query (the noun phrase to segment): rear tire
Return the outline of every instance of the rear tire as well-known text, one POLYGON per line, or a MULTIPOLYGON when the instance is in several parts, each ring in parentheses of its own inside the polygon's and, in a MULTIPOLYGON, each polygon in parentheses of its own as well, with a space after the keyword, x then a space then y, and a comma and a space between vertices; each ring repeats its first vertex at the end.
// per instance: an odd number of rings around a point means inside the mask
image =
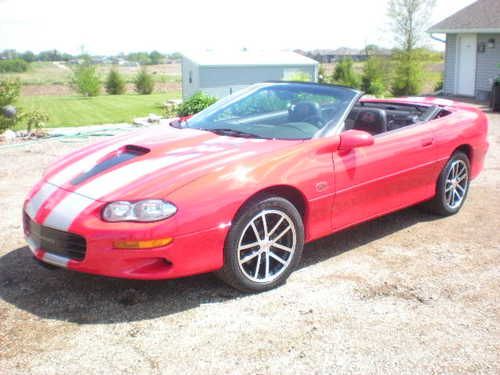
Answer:
POLYGON ((224 265, 222 269, 216 272, 217 276, 232 287, 244 292, 260 292, 272 289, 284 283, 301 259, 304 242, 304 231, 302 219, 296 207, 286 199, 280 197, 272 196, 252 201, 240 210, 234 221, 225 242, 224 255, 224 265))
POLYGON ((466 200, 470 181, 470 162, 466 154, 460 151, 456 151, 450 158, 443 169, 439 177, 435 197, 424 205, 430 212, 443 216, 449 216, 457 213, 461 208, 466 200))

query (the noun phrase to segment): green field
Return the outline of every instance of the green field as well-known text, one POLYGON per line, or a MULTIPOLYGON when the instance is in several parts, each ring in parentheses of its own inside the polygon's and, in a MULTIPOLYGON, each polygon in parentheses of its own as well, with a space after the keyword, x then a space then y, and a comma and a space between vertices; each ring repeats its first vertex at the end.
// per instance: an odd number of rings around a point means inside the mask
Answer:
MULTIPOLYGON (((21 73, 0 73, 0 79, 5 78, 17 78, 21 80, 22 84, 27 85, 51 85, 56 84, 67 85, 71 82, 74 66, 62 63, 58 65, 51 62, 32 62, 27 72, 21 73)), ((180 82, 180 68, 179 64, 165 64, 161 65, 155 65, 147 66, 148 71, 153 75, 153 80, 159 83, 180 82)), ((132 83, 140 68, 138 67, 116 67, 127 83, 132 83)), ((112 66, 100 64, 95 66, 101 80, 105 81, 107 75, 112 66)))
POLYGON ((142 95, 133 94, 110 96, 87 97, 77 96, 25 96, 20 98, 18 106, 24 110, 35 108, 45 111, 51 117, 46 127, 62 127, 112 123, 130 122, 136 117, 146 116, 150 113, 162 114, 162 105, 167 99, 178 98, 178 94, 174 93, 160 93, 162 94, 142 95))

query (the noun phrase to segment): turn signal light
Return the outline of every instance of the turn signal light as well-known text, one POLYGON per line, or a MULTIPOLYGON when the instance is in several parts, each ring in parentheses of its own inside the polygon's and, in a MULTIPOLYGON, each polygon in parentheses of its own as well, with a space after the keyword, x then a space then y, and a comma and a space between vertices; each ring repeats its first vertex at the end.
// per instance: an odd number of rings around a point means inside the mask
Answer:
POLYGON ((122 240, 113 242, 113 247, 119 249, 147 249, 165 246, 173 242, 173 238, 165 238, 161 239, 150 240, 138 241, 132 241, 122 240))

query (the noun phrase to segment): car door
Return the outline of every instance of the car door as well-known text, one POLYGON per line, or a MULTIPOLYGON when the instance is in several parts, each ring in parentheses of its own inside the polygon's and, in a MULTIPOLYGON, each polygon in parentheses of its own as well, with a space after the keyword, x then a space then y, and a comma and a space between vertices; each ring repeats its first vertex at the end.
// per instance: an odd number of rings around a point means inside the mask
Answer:
POLYGON ((368 219, 426 200, 434 195, 436 181, 440 172, 441 165, 436 161, 436 151, 434 141, 434 129, 436 125, 433 121, 427 123, 414 125, 375 135, 373 145, 352 149, 348 151, 337 151, 333 155, 335 174, 335 187, 336 191, 332 212, 332 228, 337 230, 368 219))

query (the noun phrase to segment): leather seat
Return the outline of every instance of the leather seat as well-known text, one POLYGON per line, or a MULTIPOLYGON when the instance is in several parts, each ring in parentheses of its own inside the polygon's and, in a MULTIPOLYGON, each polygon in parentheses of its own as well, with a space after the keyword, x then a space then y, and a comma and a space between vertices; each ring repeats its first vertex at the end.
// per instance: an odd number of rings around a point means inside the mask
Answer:
POLYGON ((387 131, 387 118, 386 113, 384 110, 376 108, 367 108, 365 109, 361 109, 357 115, 352 128, 353 129, 365 131, 373 135, 383 133, 387 131))

